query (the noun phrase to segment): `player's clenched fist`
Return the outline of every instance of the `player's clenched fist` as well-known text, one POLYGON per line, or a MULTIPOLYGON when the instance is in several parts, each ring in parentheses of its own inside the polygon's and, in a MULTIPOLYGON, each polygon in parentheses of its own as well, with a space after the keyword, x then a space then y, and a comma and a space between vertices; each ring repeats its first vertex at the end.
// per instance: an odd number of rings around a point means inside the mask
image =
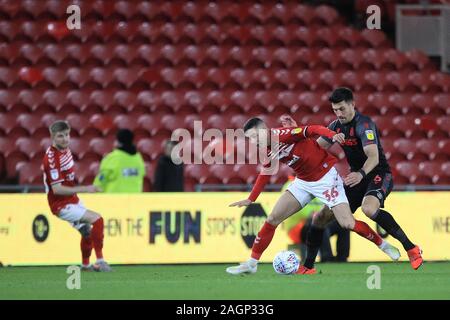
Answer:
POLYGON ((235 202, 229 205, 231 207, 236 207, 234 206, 240 207, 247 206, 251 204, 252 202, 251 200, 247 199, 243 200, 240 200, 242 201, 235 202))
POLYGON ((333 136, 333 140, 331 141, 335 142, 339 142, 337 143, 342 144, 345 142, 345 134, 343 133, 339 133, 333 136))

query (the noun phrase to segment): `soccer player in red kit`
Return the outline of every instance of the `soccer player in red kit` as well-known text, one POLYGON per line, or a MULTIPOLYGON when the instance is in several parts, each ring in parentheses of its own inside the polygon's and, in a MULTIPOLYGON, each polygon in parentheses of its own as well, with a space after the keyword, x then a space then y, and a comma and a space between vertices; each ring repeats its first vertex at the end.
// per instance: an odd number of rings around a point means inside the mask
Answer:
MULTIPOLYGON (((257 272, 257 263, 263 253, 270 243, 276 229, 279 224, 293 214, 299 211, 315 197, 330 208, 341 226, 354 232, 374 243, 394 260, 398 259, 395 248, 382 238, 364 222, 355 220, 351 212, 345 193, 342 180, 334 166, 338 160, 321 147, 312 137, 316 135, 325 136, 335 142, 344 143, 344 136, 322 126, 314 125, 286 128, 269 129, 260 118, 251 118, 244 126, 245 136, 249 138, 250 142, 257 145, 259 149, 267 150, 269 158, 274 159, 286 164, 295 171, 296 178, 279 199, 258 234, 253 245, 250 259, 240 265, 227 268, 226 271, 231 274, 252 273, 257 272)), ((247 199, 233 203, 229 206, 247 206, 256 200, 271 177, 266 164, 258 177, 250 195, 247 199)), ((314 274, 317 270, 300 266, 297 274, 314 274)))
POLYGON ((68 222, 81 233, 82 270, 91 271, 89 270, 109 272, 111 268, 103 258, 103 252, 104 224, 103 219, 99 214, 90 210, 86 209, 78 197, 76 193, 94 193, 100 191, 97 187, 92 185, 86 186, 75 186, 75 180, 74 163, 70 149, 68 148, 70 140, 70 125, 65 121, 56 121, 49 128, 52 141, 52 145, 48 148, 44 157, 42 167, 44 174, 44 182, 49 205, 52 213, 61 219, 68 222), (92 266, 89 261, 93 247, 98 261, 92 266))

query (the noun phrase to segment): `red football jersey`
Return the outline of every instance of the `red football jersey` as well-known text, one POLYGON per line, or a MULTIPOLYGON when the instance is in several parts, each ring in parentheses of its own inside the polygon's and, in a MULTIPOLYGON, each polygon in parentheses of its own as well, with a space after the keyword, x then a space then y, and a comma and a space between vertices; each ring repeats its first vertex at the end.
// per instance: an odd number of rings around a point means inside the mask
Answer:
MULTIPOLYGON (((325 136, 331 139, 337 133, 322 126, 315 125, 295 127, 271 129, 273 135, 278 136, 278 146, 273 150, 268 150, 268 154, 269 158, 278 158, 279 161, 287 165, 293 169, 297 178, 306 181, 318 181, 329 171, 338 160, 324 149, 320 147, 316 140, 311 138, 316 135, 325 136)), ((260 174, 249 197, 254 202, 270 178, 268 175, 260 174)))
POLYGON ((309 137, 318 135, 318 131, 322 133, 326 129, 326 136, 332 138, 336 133, 324 127, 312 125, 313 126, 303 126, 297 127, 272 129, 272 134, 277 136, 279 140, 279 145, 275 153, 278 153, 273 155, 271 150, 268 157, 277 156, 280 162, 286 164, 294 170, 297 178, 306 181, 317 181, 325 175, 337 161, 337 159, 319 146, 316 140, 309 137))
POLYGON ((57 215, 62 208, 69 204, 76 204, 80 201, 76 194, 69 196, 54 195, 52 188, 52 185, 60 183, 64 186, 75 187, 75 180, 74 163, 71 152, 68 148, 62 151, 59 150, 53 146, 50 146, 47 150, 43 160, 42 167, 45 187, 49 205, 53 214, 57 215))

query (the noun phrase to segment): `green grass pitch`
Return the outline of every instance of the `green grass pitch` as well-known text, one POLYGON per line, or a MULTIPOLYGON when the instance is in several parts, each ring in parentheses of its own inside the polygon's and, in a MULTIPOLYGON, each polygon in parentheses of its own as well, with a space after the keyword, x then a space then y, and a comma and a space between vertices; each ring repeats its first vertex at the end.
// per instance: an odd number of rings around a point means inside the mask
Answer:
POLYGON ((225 299, 258 299, 265 300, 294 299, 298 300, 311 299, 450 299, 450 262, 425 263, 418 271, 412 270, 408 263, 366 263, 316 264, 320 274, 308 276, 284 276, 275 274, 270 264, 261 264, 256 274, 250 275, 231 276, 225 273, 225 265, 218 264, 208 265, 166 265, 115 266, 113 273, 101 273, 87 272, 81 273, 81 289, 69 290, 66 286, 67 275, 65 267, 14 267, 0 268, 0 299, 159 299, 204 299, 208 300, 225 299), (381 272, 381 289, 368 290, 367 279, 372 275, 366 272, 369 265, 379 265, 381 272))

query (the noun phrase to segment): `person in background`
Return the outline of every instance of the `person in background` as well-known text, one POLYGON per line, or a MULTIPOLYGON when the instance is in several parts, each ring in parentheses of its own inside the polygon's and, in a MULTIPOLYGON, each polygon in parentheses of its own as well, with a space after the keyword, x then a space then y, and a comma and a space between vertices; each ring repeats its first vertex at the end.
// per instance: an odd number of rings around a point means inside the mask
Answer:
POLYGON ((166 140, 164 147, 164 153, 159 157, 155 172, 153 188, 153 191, 158 192, 180 192, 184 191, 184 164, 175 164, 171 156, 173 148, 177 145, 177 142, 169 140, 166 140))
POLYGON ((115 149, 102 160, 100 165, 99 172, 94 181, 94 185, 100 188, 106 193, 138 193, 143 191, 143 183, 145 175, 145 165, 142 155, 137 150, 133 142, 134 136, 133 132, 127 129, 120 129, 117 133, 114 147, 115 149))

